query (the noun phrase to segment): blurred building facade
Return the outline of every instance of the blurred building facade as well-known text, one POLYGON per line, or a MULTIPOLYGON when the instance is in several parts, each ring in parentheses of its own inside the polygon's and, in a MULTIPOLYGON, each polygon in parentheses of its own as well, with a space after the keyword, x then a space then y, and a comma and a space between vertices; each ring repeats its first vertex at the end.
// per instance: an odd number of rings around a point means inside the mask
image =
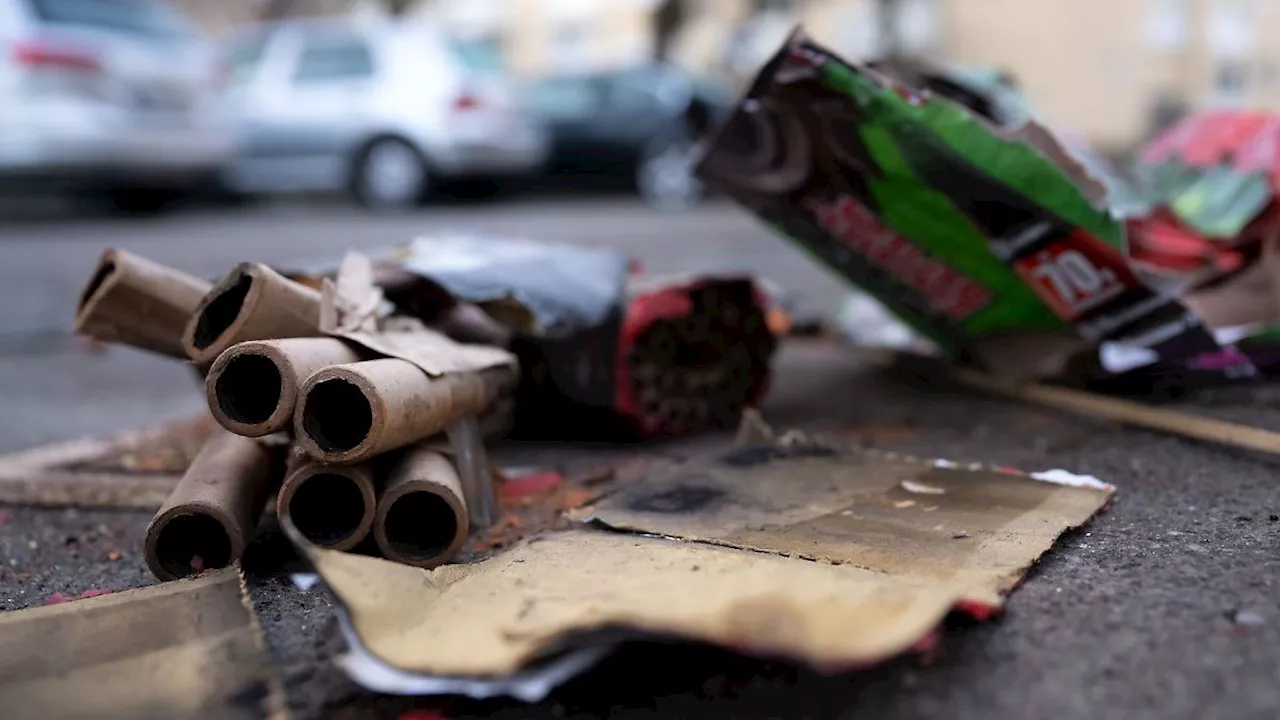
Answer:
MULTIPOLYGON (((658 56, 698 74, 717 76, 740 88, 798 23, 820 42, 853 59, 868 58, 892 49, 977 66, 995 66, 1011 72, 1049 122, 1080 133, 1107 151, 1126 148, 1188 108, 1210 105, 1244 105, 1280 110, 1280 45, 1266 41, 1280 35, 1280 0, 409 0, 400 2, 407 16, 436 23, 467 37, 494 43, 514 73, 525 75, 591 71, 636 64, 658 56)), ((271 12, 300 15, 386 12, 389 0, 174 0, 211 29, 244 23, 271 12)))

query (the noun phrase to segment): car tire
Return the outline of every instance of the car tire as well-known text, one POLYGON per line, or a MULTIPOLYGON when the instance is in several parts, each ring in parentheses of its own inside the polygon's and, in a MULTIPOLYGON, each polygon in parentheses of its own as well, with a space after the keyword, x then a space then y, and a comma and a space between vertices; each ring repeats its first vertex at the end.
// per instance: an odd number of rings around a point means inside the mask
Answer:
POLYGON ((159 214, 168 209, 177 200, 179 193, 169 190, 164 190, 149 188, 113 188, 107 192, 107 198, 111 208, 117 212, 128 215, 154 215, 159 214))
POLYGON ((652 207, 664 210, 684 210, 697 205, 705 196, 705 188, 693 173, 697 155, 697 144, 684 139, 655 144, 641 156, 636 172, 636 185, 641 198, 652 207))
POLYGON ((375 140, 366 145, 357 156, 352 168, 351 189, 356 202, 364 208, 377 211, 403 211, 421 205, 428 193, 430 186, 428 167, 422 155, 414 146, 399 138, 386 137, 375 140))

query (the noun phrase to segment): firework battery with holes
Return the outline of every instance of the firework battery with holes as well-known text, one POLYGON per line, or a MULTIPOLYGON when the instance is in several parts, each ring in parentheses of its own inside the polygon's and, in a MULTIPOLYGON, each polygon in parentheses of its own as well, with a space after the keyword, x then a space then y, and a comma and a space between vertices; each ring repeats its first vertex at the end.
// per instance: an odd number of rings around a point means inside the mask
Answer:
POLYGON ((1180 359, 1221 348, 1198 318, 1176 299, 1151 291, 1131 272, 1123 256, 1124 224, 1092 202, 1068 164, 1072 156, 1043 128, 1030 121, 1015 132, 998 128, 952 100, 915 90, 870 69, 848 64, 796 33, 764 69, 700 162, 697 173, 752 210, 781 234, 881 301, 889 310, 954 357, 965 357, 987 338, 1015 336, 1075 337, 1085 345, 1118 339, 1153 348, 1163 356, 1180 359))
POLYGON ((638 436, 680 435, 737 426, 744 408, 755 406, 767 392, 770 379, 770 361, 777 343, 770 325, 771 295, 753 279, 741 277, 685 277, 633 280, 619 344, 614 406, 618 414, 638 436))

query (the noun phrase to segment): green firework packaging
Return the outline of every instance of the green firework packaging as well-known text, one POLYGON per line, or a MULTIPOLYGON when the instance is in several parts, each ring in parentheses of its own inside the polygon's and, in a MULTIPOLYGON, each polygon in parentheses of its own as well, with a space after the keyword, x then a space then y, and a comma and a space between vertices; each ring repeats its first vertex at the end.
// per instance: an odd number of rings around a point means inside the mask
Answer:
POLYGON ((1222 349, 1199 318, 1173 296, 1157 293, 1137 278, 1124 258, 1125 224, 1091 201, 1066 165, 1070 157, 1043 128, 1026 126, 1017 131, 999 128, 952 100, 902 85, 875 71, 849 64, 797 34, 767 65, 703 157, 697 172, 843 277, 878 298, 890 311, 956 357, 984 338, 1024 334, 1075 335, 1088 342, 1121 341, 1153 348, 1164 360, 1175 361, 1222 349))

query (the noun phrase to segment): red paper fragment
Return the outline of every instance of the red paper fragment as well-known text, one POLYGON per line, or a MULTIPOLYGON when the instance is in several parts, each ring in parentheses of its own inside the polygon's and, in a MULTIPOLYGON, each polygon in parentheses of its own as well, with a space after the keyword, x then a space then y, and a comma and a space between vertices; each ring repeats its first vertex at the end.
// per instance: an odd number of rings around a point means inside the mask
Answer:
POLYGON ((500 486, 500 496, 502 501, 510 502, 517 501, 522 498, 551 491, 557 488, 563 481, 563 477, 553 469, 510 478, 500 486))
POLYGON ((61 592, 55 592, 46 599, 44 603, 46 606, 59 604, 67 602, 73 599, 61 592))
POLYGON ((1001 612, 1001 608, 984 603, 971 600, 961 600, 955 604, 954 610, 963 614, 979 622, 986 622, 1001 612))
POLYGON ((85 599, 113 593, 114 591, 110 589, 92 589, 81 593, 78 599, 85 599))
POLYGON ((193 573, 197 574, 201 573, 205 569, 205 565, 203 559, 200 555, 194 555, 190 561, 190 567, 193 573))

